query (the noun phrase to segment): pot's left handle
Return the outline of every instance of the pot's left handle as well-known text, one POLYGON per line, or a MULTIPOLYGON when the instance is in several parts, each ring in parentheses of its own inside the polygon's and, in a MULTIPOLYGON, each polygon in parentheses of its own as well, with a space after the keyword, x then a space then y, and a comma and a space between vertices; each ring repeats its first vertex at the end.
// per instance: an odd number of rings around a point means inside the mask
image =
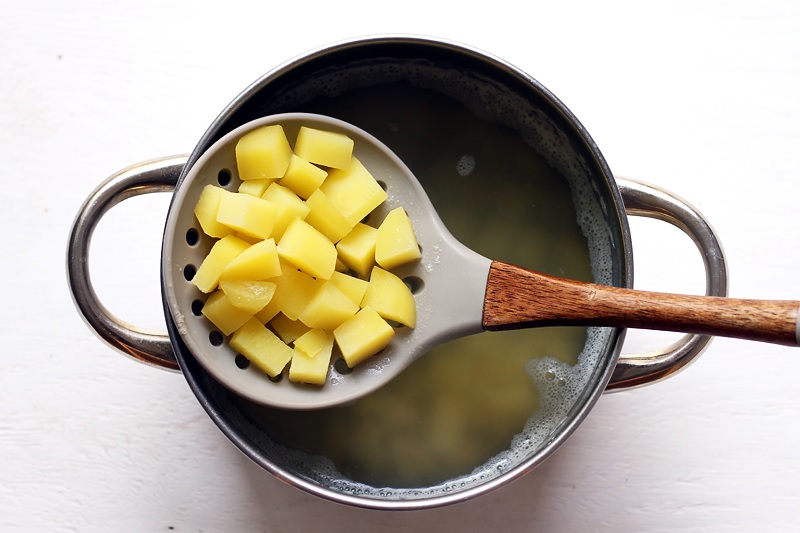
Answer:
POLYGON ((88 265, 89 246, 96 225, 107 211, 123 200, 146 193, 173 191, 187 159, 187 156, 174 156, 145 162, 127 168, 111 176, 95 189, 80 208, 70 232, 67 254, 67 266, 68 284, 74 302, 85 323, 105 342, 114 349, 143 363, 172 371, 180 371, 167 333, 149 332, 123 321, 111 313, 99 300, 91 282, 88 265))

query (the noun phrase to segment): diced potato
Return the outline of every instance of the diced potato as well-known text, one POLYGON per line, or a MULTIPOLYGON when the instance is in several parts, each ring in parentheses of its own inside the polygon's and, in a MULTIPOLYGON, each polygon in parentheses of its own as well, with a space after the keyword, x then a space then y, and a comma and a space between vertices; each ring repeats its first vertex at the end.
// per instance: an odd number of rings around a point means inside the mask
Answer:
POLYGON ((293 154, 288 167, 283 177, 280 181, 281 185, 290 189, 303 199, 307 199, 311 194, 315 192, 325 179, 328 172, 304 159, 293 154))
POLYGON ((230 300, 223 291, 219 290, 211 294, 206 301, 201 311, 204 316, 209 320, 226 336, 231 334, 238 329, 252 317, 252 313, 242 310, 233 305, 230 300))
POLYGON ((338 209, 333 204, 324 192, 318 189, 312 193, 305 202, 311 209, 304 220, 317 229, 333 243, 337 242, 351 231, 354 225, 350 223, 338 209))
POLYGON ((283 176, 288 166, 291 157, 292 151, 281 125, 269 125, 254 130, 242 136, 237 143, 235 150, 239 176, 241 180, 266 179, 278 179, 283 176))
POLYGON ((278 253, 281 259, 290 263, 313 277, 324 280, 329 279, 335 268, 337 253, 333 243, 311 225, 296 217, 289 225, 278 243, 278 253))
POLYGON ((225 194, 229 194, 229 191, 214 185, 206 185, 201 192, 200 196, 194 210, 194 214, 198 220, 203 231, 206 235, 216 238, 221 238, 234 232, 234 230, 217 221, 217 215, 221 197, 225 194))
MULTIPOLYGON (((258 312, 254 315, 257 320, 262 324, 266 324, 272 320, 280 312, 280 308, 273 293, 273 297, 270 301, 262 310, 258 312)), ((277 291, 277 282, 276 284, 276 293, 277 291)))
POLYGON ((301 321, 289 319, 284 313, 279 313, 269 322, 269 326, 285 343, 289 344, 293 342, 311 329, 301 321))
POLYGON ((416 307, 414 298, 408 286, 396 275, 375 265, 372 271, 366 292, 361 303, 362 307, 369 307, 377 311, 380 316, 387 320, 391 320, 412 328, 416 326, 416 307))
POLYGON ((356 304, 360 306, 363 298, 368 286, 368 281, 336 271, 331 276, 329 281, 335 285, 356 304))
POLYGON ((339 259, 347 265, 363 278, 368 278, 374 263, 377 234, 377 229, 362 223, 357 223, 351 232, 339 241, 336 245, 339 259))
POLYGON ((242 181, 238 189, 239 194, 240 193, 248 194, 252 196, 261 197, 273 181, 269 179, 255 179, 253 180, 242 181))
POLYGON ((378 227, 375 251, 375 260, 382 267, 387 270, 420 258, 421 254, 411 221, 403 208, 399 207, 389 212, 382 223, 378 227))
POLYGON ((224 194, 221 199, 217 216, 217 221, 245 235, 262 239, 269 238, 275 222, 277 210, 275 205, 266 200, 246 194, 232 194, 224 194))
POLYGON ((332 348, 333 340, 334 340, 332 334, 322 329, 310 329, 294 341, 294 347, 300 349, 307 355, 311 357, 315 356, 329 344, 332 348))
POLYGON ((203 315, 230 340, 229 345, 249 359, 254 365, 273 377, 280 375, 290 360, 289 379, 294 382, 323 385, 327 379, 334 341, 348 366, 352 367, 383 349, 395 335, 394 325, 416 326, 415 298, 403 281, 388 269, 419 258, 420 252, 410 219, 401 207, 390 211, 378 228, 367 225, 365 218, 387 198, 387 194, 362 163, 352 156, 353 144, 347 136, 302 127, 293 154, 281 126, 265 126, 240 138, 235 151, 241 183, 237 194, 211 184, 204 188, 194 210, 203 232, 217 240, 191 280, 201 291, 210 294, 202 310, 203 315))
POLYGON ((347 365, 351 368, 383 349, 390 342, 394 335, 394 329, 374 310, 370 308, 363 308, 353 317, 335 329, 333 335, 347 365))
POLYGON ((277 210, 275 221, 272 231, 273 238, 279 241, 289 224, 296 218, 304 219, 310 210, 310 207, 298 196, 291 190, 276 183, 272 183, 265 192, 262 198, 269 201, 275 205, 277 210))
POLYGON ((329 281, 323 284, 308 304, 298 319, 311 328, 333 330, 358 312, 359 307, 334 284, 329 281))
POLYGON ((282 271, 276 245, 274 239, 270 238, 251 245, 231 261, 227 265, 222 272, 221 279, 253 280, 254 281, 263 280, 280 275, 282 271))
POLYGON ((319 330, 312 330, 296 340, 289 371, 289 379, 293 382, 317 385, 324 385, 328 375, 334 339, 332 334, 319 330), (305 349, 308 344, 316 352, 312 355, 305 349), (315 337, 305 342, 308 336, 315 337))
POLYGON ((219 288, 225 293, 232 305, 252 315, 256 314, 264 308, 271 300, 274 294, 276 287, 276 283, 265 281, 235 280, 220 279, 219 288))
POLYGON ((271 331, 254 318, 251 318, 233 334, 230 340, 230 346, 246 357, 254 365, 272 377, 278 376, 283 370, 292 357, 292 349, 283 342, 271 331))
POLYGON ((342 169, 332 169, 320 188, 330 199, 334 206, 344 215, 345 219, 353 225, 362 220, 388 197, 386 192, 357 158, 353 157, 349 166, 342 169))
POLYGON ((295 145, 295 154, 309 162, 325 166, 339 169, 347 167, 350 163, 354 145, 354 141, 346 135, 341 133, 321 130, 304 126, 299 129, 295 145))
POLYGON ((223 271, 230 262, 250 246, 245 242, 232 235, 228 235, 215 242, 207 256, 206 256, 192 279, 192 283, 200 290, 205 293, 211 293, 217 286, 223 271))
POLYGON ((280 311, 292 320, 297 320, 305 308, 324 282, 316 279, 290 265, 282 264, 282 275, 271 279, 277 286, 273 300, 280 311))

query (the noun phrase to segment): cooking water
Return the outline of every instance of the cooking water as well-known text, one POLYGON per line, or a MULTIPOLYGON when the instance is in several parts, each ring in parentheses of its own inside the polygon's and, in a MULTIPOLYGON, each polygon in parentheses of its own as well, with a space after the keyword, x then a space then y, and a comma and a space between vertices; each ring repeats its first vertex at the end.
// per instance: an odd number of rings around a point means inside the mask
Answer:
MULTIPOLYGON (((427 486, 460 487, 511 464, 513 450, 524 453, 541 444, 565 416, 582 391, 587 371, 578 361, 588 337, 586 328, 545 328, 481 334, 453 341, 432 350, 382 389, 348 405, 317 411, 284 411, 241 401, 252 422, 288 449, 302 450, 309 476, 329 475, 328 482, 343 489, 386 496, 384 487, 402 488, 427 486)), ((478 118, 458 102, 433 92, 403 84, 392 84, 363 90, 353 90, 331 99, 320 99, 295 110, 330 115, 355 124, 382 140, 408 165, 422 183, 445 224, 459 240, 482 255, 572 279, 592 281, 587 239, 581 231, 569 183, 510 129, 478 118)))

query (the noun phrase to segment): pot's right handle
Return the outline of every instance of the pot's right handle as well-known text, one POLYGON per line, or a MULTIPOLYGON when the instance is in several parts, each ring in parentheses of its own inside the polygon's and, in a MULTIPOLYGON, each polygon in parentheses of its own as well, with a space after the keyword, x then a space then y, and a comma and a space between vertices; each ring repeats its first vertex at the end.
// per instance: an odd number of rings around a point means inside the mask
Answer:
MULTIPOLYGON (((701 254, 706 274, 706 296, 727 296, 728 287, 726 262, 719 239, 706 219, 689 203, 669 192, 651 185, 617 176, 616 180, 628 215, 653 218, 667 222, 682 230, 694 241, 701 254)), ((689 333, 670 346, 656 351, 640 354, 621 354, 606 391, 619 391, 652 383, 668 377, 683 369, 696 359, 707 347, 713 337, 689 333)))
POLYGON ((173 352, 169 336, 165 333, 149 332, 122 321, 108 310, 99 300, 91 282, 88 265, 89 248, 94 229, 104 214, 116 204, 126 199, 142 194, 156 192, 170 192, 174 190, 187 158, 186 156, 176 156, 141 163, 118 172, 99 185, 90 195, 79 210, 70 233, 67 254, 67 271, 69 287, 74 303, 85 322, 96 335, 114 349, 140 362, 168 370, 179 371, 179 366, 173 352))

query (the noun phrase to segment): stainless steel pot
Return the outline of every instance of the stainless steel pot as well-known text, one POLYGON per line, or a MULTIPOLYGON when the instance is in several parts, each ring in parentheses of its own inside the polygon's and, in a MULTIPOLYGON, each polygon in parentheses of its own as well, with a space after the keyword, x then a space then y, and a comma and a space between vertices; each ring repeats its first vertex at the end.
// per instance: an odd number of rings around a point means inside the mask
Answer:
MULTIPOLYGON (((227 437, 253 461, 283 480, 306 491, 337 502, 375 509, 418 509, 439 506, 475 497, 517 478, 540 463, 574 431, 602 393, 651 383, 672 375, 693 361, 706 347, 710 338, 689 334, 675 344, 654 353, 619 356, 625 331, 611 328, 591 330, 582 354, 586 377, 571 401, 536 429, 537 438, 513 439, 501 462, 494 458, 461 476, 414 487, 372 486, 341 473, 325 458, 317 458, 274 437, 268 424, 253 416, 251 406, 211 379, 182 342, 174 318, 165 305, 168 334, 149 334, 117 319, 100 304, 89 279, 87 260, 92 231, 103 214, 121 200, 140 194, 178 189, 186 173, 209 146, 232 129, 258 117, 281 112, 300 111, 320 112, 344 119, 378 135, 405 160, 436 199, 437 173, 423 168, 442 135, 419 100, 421 94, 433 94, 453 104, 450 117, 458 117, 459 131, 447 134, 469 136, 471 123, 489 123, 512 133, 567 179, 592 257, 592 276, 597 282, 632 287, 632 253, 627 215, 657 218, 677 226, 694 240, 705 262, 707 295, 727 295, 726 265, 719 241, 704 217, 683 200, 657 187, 613 176, 595 143, 572 113, 542 85, 522 71, 490 55, 459 44, 421 37, 388 36, 359 39, 327 46, 290 61, 263 76, 234 99, 210 126, 189 156, 164 158, 135 165, 109 178, 91 194, 77 216, 70 236, 67 265, 72 296, 87 325, 111 346, 141 362, 182 373, 205 410, 227 437)), ((465 206, 441 193, 438 208, 462 213, 465 206)))

